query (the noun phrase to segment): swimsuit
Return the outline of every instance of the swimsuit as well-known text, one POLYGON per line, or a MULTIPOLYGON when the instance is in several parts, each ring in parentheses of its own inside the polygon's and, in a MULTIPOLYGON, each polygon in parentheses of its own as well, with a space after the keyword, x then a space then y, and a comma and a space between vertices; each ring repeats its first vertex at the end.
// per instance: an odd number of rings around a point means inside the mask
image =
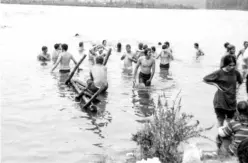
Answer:
POLYGON ((141 72, 139 74, 139 83, 144 83, 146 86, 150 86, 151 84, 152 83, 147 83, 147 82, 150 78, 151 77, 151 73, 149 74, 145 74, 141 72))
POLYGON ((169 62, 168 64, 160 64, 160 68, 165 70, 169 70, 170 66, 169 62))
POLYGON ((61 73, 70 73, 70 69, 64 70, 62 69, 58 71, 61 73))

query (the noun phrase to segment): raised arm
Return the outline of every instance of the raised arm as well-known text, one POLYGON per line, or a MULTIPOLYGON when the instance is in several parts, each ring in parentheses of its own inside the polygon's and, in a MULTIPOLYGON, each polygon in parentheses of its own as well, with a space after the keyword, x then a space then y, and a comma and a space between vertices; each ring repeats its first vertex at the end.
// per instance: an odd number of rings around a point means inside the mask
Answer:
POLYGON ((161 56, 162 50, 156 58, 157 59, 161 56))
POLYGON ((242 56, 243 54, 243 50, 240 50, 237 56, 237 60, 241 54, 242 56))

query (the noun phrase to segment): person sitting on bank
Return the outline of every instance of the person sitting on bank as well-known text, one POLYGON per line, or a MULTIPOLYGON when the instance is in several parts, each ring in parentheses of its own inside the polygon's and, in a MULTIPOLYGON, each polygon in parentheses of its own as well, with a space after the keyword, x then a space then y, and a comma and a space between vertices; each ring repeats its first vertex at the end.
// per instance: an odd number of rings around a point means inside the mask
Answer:
POLYGON ((59 72, 62 73, 69 73, 70 71, 70 61, 72 60, 75 64, 76 66, 77 64, 77 63, 75 59, 72 54, 71 55, 68 51, 67 53, 68 47, 68 45, 66 44, 62 44, 62 53, 60 54, 58 59, 51 71, 55 71, 54 70, 58 65, 59 64, 60 64, 60 68, 59 72))
POLYGON ((48 48, 45 46, 43 46, 42 49, 41 55, 40 53, 37 58, 38 60, 43 62, 50 61, 51 61, 51 58, 49 53, 46 52, 48 52, 48 48))
POLYGON ((237 155, 237 149, 240 143, 247 138, 248 138, 248 103, 245 101, 240 101, 237 106, 237 116, 232 119, 227 125, 219 128, 218 130, 218 134, 221 138, 222 136, 222 142, 221 147, 220 149, 221 153, 233 155, 237 155))
MULTIPOLYGON (((88 90, 92 92, 92 93, 96 93, 100 88, 102 89, 102 93, 106 91, 108 89, 107 74, 107 67, 103 64, 104 62, 104 58, 101 56, 97 56, 96 59, 96 64, 92 66, 92 69, 90 71, 90 79, 87 80, 87 85, 85 90, 88 90)), ((85 92, 81 92, 76 98, 76 100, 79 100, 82 96, 84 93, 85 92)))

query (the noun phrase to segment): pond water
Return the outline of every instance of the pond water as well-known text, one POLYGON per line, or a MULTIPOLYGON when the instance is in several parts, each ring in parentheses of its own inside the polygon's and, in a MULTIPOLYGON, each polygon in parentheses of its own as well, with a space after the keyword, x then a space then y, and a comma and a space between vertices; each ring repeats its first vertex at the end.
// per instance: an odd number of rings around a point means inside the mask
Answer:
MULTIPOLYGON (((117 162, 125 160, 126 154, 137 148, 136 144, 131 141, 131 135, 137 131, 142 125, 143 119, 150 116, 157 103, 157 95, 164 94, 169 99, 174 99, 177 93, 181 90, 183 111, 193 114, 201 123, 202 128, 217 125, 212 102, 216 88, 202 83, 203 76, 217 69, 224 51, 223 44, 227 41, 236 45, 237 50, 242 49, 243 41, 248 39, 248 13, 241 11, 195 10, 169 10, 101 8, 44 6, 6 5, 1 4, 0 9, 2 13, 0 22, 1 78, 2 158, 2 162, 10 163, 21 162, 32 162, 47 163, 56 161, 62 163, 75 162, 92 162, 101 160, 103 156, 109 156, 117 162), (69 50, 79 61, 80 57, 77 51, 79 41, 84 41, 87 49, 93 43, 99 43, 104 39, 108 40, 108 45, 113 45, 120 41, 124 44, 130 43, 135 51, 139 40, 153 46, 160 42, 170 41, 176 59, 171 65, 170 72, 174 80, 167 80, 159 72, 159 61, 157 61, 155 76, 152 83, 152 87, 147 91, 132 90, 132 75, 123 72, 119 54, 113 53, 109 59, 108 70, 109 89, 104 101, 100 105, 101 111, 96 115, 91 115, 83 111, 74 100, 75 92, 63 84, 65 78, 59 75, 58 70, 51 74, 52 63, 42 67, 36 60, 36 56, 40 53, 41 46, 46 45, 51 53, 53 49, 53 45, 58 42, 69 44, 69 50), (192 45, 197 41, 206 55, 197 62, 194 58, 195 52, 192 45), (72 37, 77 33, 81 34, 80 38, 72 37)), ((87 79, 89 72, 89 66, 87 58, 80 67, 84 69, 74 77, 82 80, 87 79)), ((197 140, 203 150, 215 150, 215 145, 212 141, 204 140, 197 140)), ((246 99, 245 88, 243 84, 238 95, 239 100, 246 99)), ((210 132, 205 135, 214 140, 217 131, 215 126, 210 132)))

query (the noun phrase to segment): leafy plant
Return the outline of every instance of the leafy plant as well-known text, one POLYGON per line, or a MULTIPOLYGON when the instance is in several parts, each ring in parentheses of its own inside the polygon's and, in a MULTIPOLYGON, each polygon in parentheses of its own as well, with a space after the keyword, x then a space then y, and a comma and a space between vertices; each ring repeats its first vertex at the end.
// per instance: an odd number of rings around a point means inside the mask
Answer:
POLYGON ((143 158, 148 159, 146 158, 158 157, 162 163, 178 163, 182 161, 182 154, 178 150, 179 145, 184 142, 192 138, 199 137, 208 138, 201 134, 205 131, 212 129, 212 127, 208 128, 199 128, 199 121, 192 123, 194 116, 190 114, 181 113, 181 98, 179 98, 179 92, 171 107, 168 105, 168 101, 165 101, 165 104, 163 106, 161 98, 164 96, 159 96, 158 100, 158 104, 154 112, 153 119, 144 125, 144 127, 135 134, 133 134, 132 139, 134 141, 140 146, 140 151, 143 158))

